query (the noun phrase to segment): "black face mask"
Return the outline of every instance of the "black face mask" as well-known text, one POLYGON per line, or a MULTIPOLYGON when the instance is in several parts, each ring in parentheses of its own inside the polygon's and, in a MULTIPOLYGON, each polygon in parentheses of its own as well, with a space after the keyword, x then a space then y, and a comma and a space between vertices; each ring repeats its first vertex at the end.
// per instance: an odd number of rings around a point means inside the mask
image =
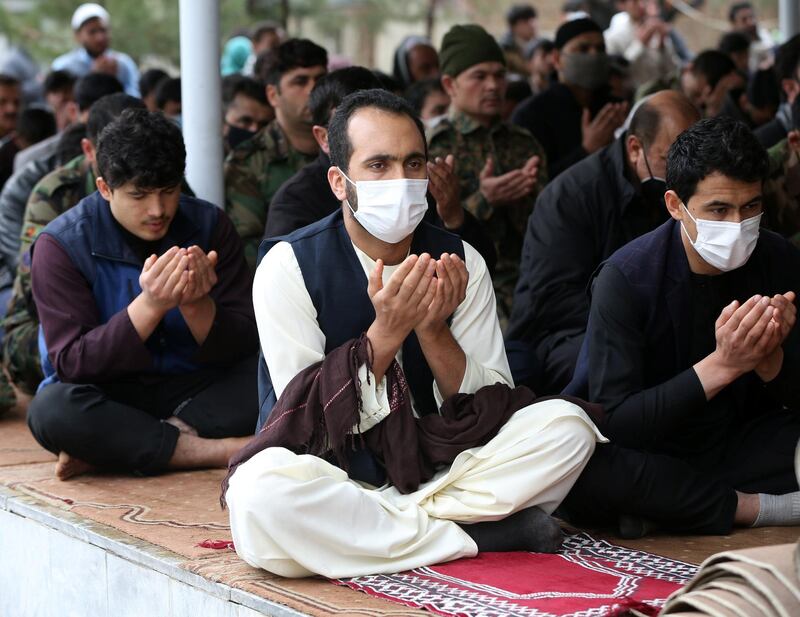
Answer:
POLYGON ((650 167, 645 151, 643 146, 642 151, 647 169, 650 177, 641 181, 641 194, 646 203, 650 205, 654 208, 658 208, 658 211, 666 213, 666 205, 664 197, 667 189, 665 179, 654 176, 650 167))
POLYGON ((252 131, 228 124, 228 128, 227 141, 228 145, 231 150, 235 148, 240 144, 248 139, 252 138, 256 133, 256 131, 252 131))

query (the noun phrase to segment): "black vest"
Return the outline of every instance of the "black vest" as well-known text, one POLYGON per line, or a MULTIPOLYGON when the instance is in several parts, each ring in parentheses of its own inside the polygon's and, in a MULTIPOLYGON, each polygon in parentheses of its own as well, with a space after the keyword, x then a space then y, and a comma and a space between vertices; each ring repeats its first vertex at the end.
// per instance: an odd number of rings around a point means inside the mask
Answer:
MULTIPOLYGON (((351 339, 356 338, 368 329, 375 317, 374 309, 367 293, 368 280, 345 228, 341 210, 325 218, 283 237, 266 239, 262 242, 259 252, 259 260, 278 242, 285 241, 291 244, 303 276, 306 288, 316 309, 318 323, 326 339, 325 350, 326 354, 351 339)), ((404 371, 414 400, 416 410, 422 415, 437 412, 433 391, 433 376, 420 347, 416 335, 412 331, 402 346, 404 371)), ((455 253, 464 260, 463 243, 459 237, 424 221, 415 230, 411 248, 411 254, 428 253, 435 257, 445 253, 455 253)), ((263 425, 276 401, 269 372, 262 357, 259 364, 259 428, 263 425)))

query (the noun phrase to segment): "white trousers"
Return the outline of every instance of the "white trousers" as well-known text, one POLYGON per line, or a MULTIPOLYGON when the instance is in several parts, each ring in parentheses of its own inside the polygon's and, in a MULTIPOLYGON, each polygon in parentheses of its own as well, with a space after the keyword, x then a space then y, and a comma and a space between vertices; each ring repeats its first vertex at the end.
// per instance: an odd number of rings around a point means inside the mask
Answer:
POLYGON ((476 555, 477 545, 454 521, 465 523, 498 520, 527 507, 538 506, 550 514, 566 496, 592 454, 597 441, 606 441, 579 407, 565 401, 550 400, 518 410, 488 444, 461 452, 448 469, 443 470, 413 493, 402 495, 394 487, 372 488, 349 479, 345 471, 312 455, 297 455, 284 448, 267 448, 240 466, 232 476, 226 498, 234 543, 239 556, 251 565, 285 577, 302 577, 317 574, 332 578, 395 572, 476 555))

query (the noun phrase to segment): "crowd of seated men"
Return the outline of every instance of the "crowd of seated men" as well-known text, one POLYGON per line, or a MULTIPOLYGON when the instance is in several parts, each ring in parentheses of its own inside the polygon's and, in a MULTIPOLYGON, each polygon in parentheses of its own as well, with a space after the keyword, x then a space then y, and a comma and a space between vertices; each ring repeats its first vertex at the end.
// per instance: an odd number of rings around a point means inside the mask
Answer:
POLYGON ((439 43, 411 35, 396 49, 392 76, 360 65, 330 70, 327 49, 266 23, 227 42, 222 60, 225 204, 204 202, 186 182, 180 79, 157 69, 140 73, 131 57, 110 48, 110 14, 98 4, 82 4, 71 19, 77 47, 55 60, 40 95, 47 106, 23 104, 20 79, 0 74, 0 294, 3 360, 0 408, 11 408, 15 390, 32 395, 26 421, 38 443, 57 456, 55 475, 62 480, 97 470, 150 475, 178 469, 228 468, 222 491, 237 552, 247 563, 280 575, 346 577, 410 569, 489 551, 556 552, 563 538, 556 517, 631 538, 659 531, 726 535, 736 526, 800 525, 800 493, 793 465, 800 434, 800 345, 795 324, 800 264, 800 34, 777 47, 759 27, 748 2, 731 6, 731 30, 716 48, 693 54, 678 30, 646 0, 625 0, 607 25, 571 5, 550 41, 539 36, 534 7, 514 6, 500 41, 478 24, 454 25, 439 43))

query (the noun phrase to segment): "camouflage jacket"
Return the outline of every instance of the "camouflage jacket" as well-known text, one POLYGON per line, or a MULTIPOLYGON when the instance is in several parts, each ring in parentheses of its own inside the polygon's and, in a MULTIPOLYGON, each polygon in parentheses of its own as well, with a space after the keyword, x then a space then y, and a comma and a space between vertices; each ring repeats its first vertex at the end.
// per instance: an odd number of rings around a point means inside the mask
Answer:
POLYGON ((498 257, 494 282, 501 317, 510 314, 511 301, 518 274, 525 229, 536 198, 546 182, 547 165, 544 152, 540 144, 527 130, 512 124, 500 121, 487 128, 462 113, 451 113, 450 117, 444 120, 428 133, 429 158, 442 157, 452 153, 456 157, 455 168, 460 181, 462 205, 482 223, 495 244, 498 257), (541 158, 537 188, 529 196, 512 204, 494 207, 487 202, 479 190, 479 177, 488 157, 492 157, 496 176, 522 167, 529 158, 535 155, 541 158))
POLYGON ((764 185, 763 193, 764 197, 764 225, 788 238, 796 245, 800 246, 800 154, 790 147, 786 138, 768 150, 770 162, 770 174, 764 185))
POLYGON ((225 163, 225 209, 244 244, 246 258, 251 269, 255 269, 258 246, 264 234, 270 201, 281 185, 304 166, 316 159, 318 152, 308 155, 295 150, 291 145, 275 119, 255 135, 238 146, 227 156, 225 163))
POLYGON ((44 227, 62 213, 72 208, 82 199, 96 190, 94 171, 84 155, 80 155, 66 164, 44 176, 34 187, 26 205, 21 234, 20 254, 26 253, 44 227))
POLYGON ((95 175, 85 156, 81 155, 68 163, 44 176, 34 187, 26 205, 21 235, 20 256, 7 315, 3 323, 6 332, 3 344, 4 363, 13 382, 24 392, 33 393, 42 377, 38 349, 38 317, 31 293, 30 254, 29 249, 43 229, 58 216, 76 205, 81 199, 95 191, 95 175))

